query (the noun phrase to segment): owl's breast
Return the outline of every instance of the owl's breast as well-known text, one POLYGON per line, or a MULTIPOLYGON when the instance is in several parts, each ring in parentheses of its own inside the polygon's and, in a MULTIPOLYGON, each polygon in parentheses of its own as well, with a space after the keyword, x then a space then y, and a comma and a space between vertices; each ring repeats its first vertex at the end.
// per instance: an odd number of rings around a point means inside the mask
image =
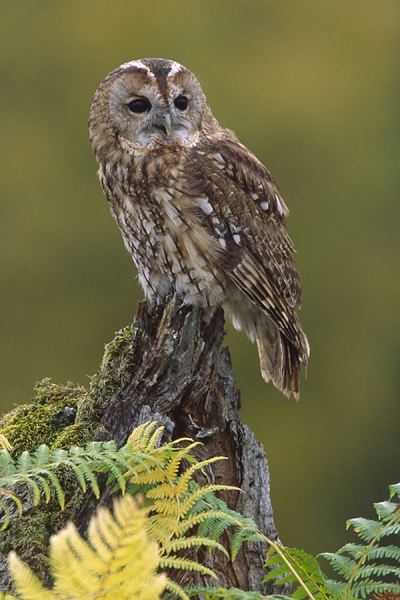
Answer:
POLYGON ((204 225, 204 212, 199 207, 207 199, 194 197, 185 192, 185 182, 180 163, 172 158, 167 170, 162 168, 161 160, 145 160, 132 162, 128 173, 120 164, 111 171, 108 165, 102 170, 100 178, 113 215, 123 236, 124 242, 137 267, 140 282, 148 298, 153 302, 161 302, 168 294, 176 292, 182 296, 183 302, 203 306, 213 306, 222 304, 225 298, 226 278, 220 266, 221 256, 221 247, 204 225))

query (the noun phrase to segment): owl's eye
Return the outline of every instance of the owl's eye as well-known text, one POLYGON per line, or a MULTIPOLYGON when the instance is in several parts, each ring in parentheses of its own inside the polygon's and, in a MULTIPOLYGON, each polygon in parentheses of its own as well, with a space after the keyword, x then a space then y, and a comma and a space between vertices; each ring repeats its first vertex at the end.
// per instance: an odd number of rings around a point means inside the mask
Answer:
POLYGON ((178 110, 182 111, 186 110, 186 109, 188 105, 188 98, 184 96, 178 96, 174 101, 174 105, 178 110))
POLYGON ((129 109, 132 113, 142 113, 150 110, 151 108, 151 103, 145 98, 138 98, 128 103, 127 105, 129 109))

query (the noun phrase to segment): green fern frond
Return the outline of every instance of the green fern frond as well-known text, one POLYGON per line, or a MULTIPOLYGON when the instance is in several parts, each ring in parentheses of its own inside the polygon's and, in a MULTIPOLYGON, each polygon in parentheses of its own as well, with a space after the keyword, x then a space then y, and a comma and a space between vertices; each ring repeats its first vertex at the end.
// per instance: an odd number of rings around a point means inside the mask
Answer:
MULTIPOLYGON (((192 485, 192 487, 187 495, 183 501, 181 505, 181 510, 182 514, 187 514, 192 511, 192 509, 196 510, 195 507, 197 503, 203 499, 207 498, 208 494, 214 494, 219 491, 236 491, 243 492, 240 488, 234 486, 230 486, 218 484, 212 484, 207 486, 201 487, 192 485)), ((228 508, 226 503, 224 507, 228 508)))
MULTIPOLYGON (((352 526, 359 537, 366 544, 347 544, 336 553, 325 553, 321 555, 328 560, 335 571, 342 575, 346 581, 342 593, 344 598, 365 598, 373 594, 377 595, 384 593, 400 594, 400 585, 398 581, 400 577, 400 548, 394 545, 384 545, 388 536, 400 534, 400 504, 390 501, 374 504, 379 520, 360 518, 348 520, 347 527, 352 526), (386 564, 387 559, 391 560, 395 564, 386 564)), ((391 496, 400 496, 400 484, 390 486, 391 496)))
POLYGON ((249 591, 245 591, 235 588, 226 589, 224 588, 208 588, 196 586, 185 590, 190 598, 195 597, 203 597, 207 600, 290 600, 290 598, 286 596, 280 595, 265 596, 259 592, 249 591))
MULTIPOLYGON (((30 489, 32 505, 37 506, 41 500, 49 503, 53 491, 60 506, 64 509, 65 495, 61 482, 60 469, 69 468, 75 474, 77 482, 85 493, 88 486, 98 498, 100 493, 97 478, 97 473, 104 472, 109 474, 111 479, 116 481, 119 489, 125 491, 127 480, 139 471, 156 469, 157 473, 150 476, 150 481, 156 485, 159 481, 163 463, 158 457, 154 457, 141 451, 141 456, 136 457, 129 444, 117 452, 115 442, 92 442, 83 448, 75 447, 68 450, 57 449, 52 452, 46 445, 42 445, 32 454, 26 451, 15 461, 8 450, 4 449, 0 450, 0 514, 3 529, 8 526, 10 519, 10 509, 5 499, 9 499, 17 505, 18 511, 21 515, 22 504, 13 490, 17 484, 23 483, 30 489)), ((150 444, 154 444, 153 438, 150 444)))
POLYGON ((269 571, 263 582, 272 581, 279 579, 279 584, 291 583, 295 586, 293 591, 291 597, 300 600, 308 597, 317 600, 332 600, 331 591, 327 584, 328 580, 321 570, 318 561, 312 556, 301 550, 283 547, 275 542, 270 542, 270 549, 267 554, 267 558, 265 566, 269 571))

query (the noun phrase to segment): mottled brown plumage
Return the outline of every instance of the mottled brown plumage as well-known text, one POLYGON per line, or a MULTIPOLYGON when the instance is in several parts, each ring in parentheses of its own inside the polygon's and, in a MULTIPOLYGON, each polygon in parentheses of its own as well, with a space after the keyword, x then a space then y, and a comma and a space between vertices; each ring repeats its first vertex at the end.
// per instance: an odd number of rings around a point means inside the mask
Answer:
POLYGON ((288 210, 274 179, 257 158, 214 118, 199 83, 192 73, 178 63, 162 59, 142 59, 121 65, 107 76, 98 89, 92 102, 89 124, 91 145, 99 163, 99 177, 111 209, 138 270, 140 282, 148 298, 157 304, 173 291, 180 294, 184 303, 205 306, 223 305, 236 329, 244 329, 251 341, 257 341, 262 375, 285 394, 299 397, 300 360, 307 366, 309 351, 307 339, 301 329, 296 312, 301 303, 301 283, 293 258, 294 246, 286 231, 284 220, 288 210))

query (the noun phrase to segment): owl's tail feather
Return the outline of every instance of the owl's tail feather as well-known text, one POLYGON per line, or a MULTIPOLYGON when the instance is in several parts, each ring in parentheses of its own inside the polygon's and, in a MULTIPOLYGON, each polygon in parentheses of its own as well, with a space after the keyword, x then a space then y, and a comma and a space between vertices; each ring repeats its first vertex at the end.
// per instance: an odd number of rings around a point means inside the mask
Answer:
POLYGON ((307 338, 301 330, 299 332, 299 341, 300 351, 286 338, 272 322, 270 322, 263 336, 257 339, 257 344, 259 355, 261 372, 262 376, 266 382, 272 381, 276 388, 289 397, 292 393, 297 401, 300 396, 300 361, 302 361, 307 369, 307 361, 309 353, 309 348, 307 338))

